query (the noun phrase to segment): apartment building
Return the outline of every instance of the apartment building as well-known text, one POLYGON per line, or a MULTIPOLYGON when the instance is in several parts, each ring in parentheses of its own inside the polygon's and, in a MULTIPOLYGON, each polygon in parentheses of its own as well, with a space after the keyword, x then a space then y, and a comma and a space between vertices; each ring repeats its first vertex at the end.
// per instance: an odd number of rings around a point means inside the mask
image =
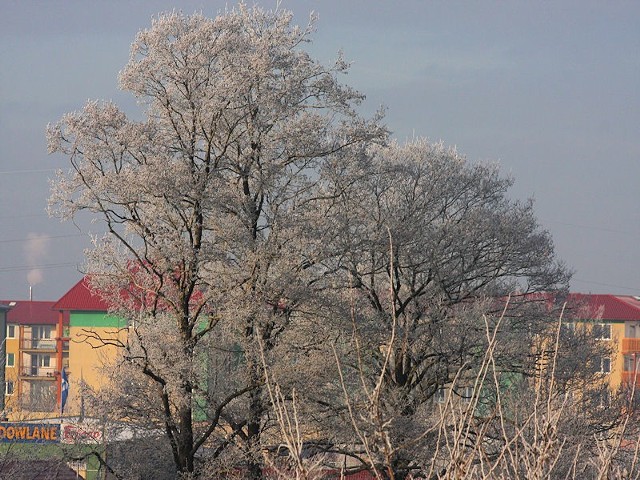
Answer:
MULTIPOLYGON (((3 346, 6 345, 6 315, 11 307, 7 305, 0 303, 0 336, 3 346)), ((5 368, 0 368, 0 386, 5 385, 5 368)), ((5 411, 5 395, 1 394, 0 397, 0 413, 5 411)), ((5 351, 5 348, 1 348, 0 351, 5 351)), ((3 413, 1 419, 5 418, 3 413)), ((5 367, 3 366, 0 364, 1 367, 5 367)), ((6 391, 6 385, 5 388, 6 391)))
POLYGON ((22 301, 1 302, 7 307, 4 347, 5 355, 4 363, 5 383, 4 409, 5 415, 11 418, 22 418, 47 415, 57 411, 56 407, 59 403, 59 392, 61 369, 68 365, 68 341, 63 341, 63 326, 58 324, 58 316, 52 308, 55 302, 26 300, 22 301))
MULTIPOLYGON (((101 346, 99 338, 125 338, 127 331, 126 321, 108 314, 107 304, 98 296, 91 293, 86 276, 55 302, 29 301, 1 302, 0 314, 6 314, 5 367, 5 414, 11 419, 19 419, 29 415, 55 416, 60 414, 61 388, 61 368, 65 368, 69 384, 69 392, 64 414, 75 415, 81 413, 83 385, 98 389, 104 382, 104 368, 114 361, 118 351, 112 346, 101 346)), ((613 352, 611 356, 598 359, 601 373, 606 375, 612 390, 635 383, 640 387, 640 297, 605 294, 587 294, 571 293, 568 298, 569 308, 565 315, 565 327, 570 328, 577 324, 586 325, 597 339, 608 344, 613 352)), ((466 390, 463 399, 472 396, 466 390)))
POLYGON ((610 387, 614 391, 622 387, 635 384, 640 386, 640 372, 636 365, 640 365, 640 297, 625 295, 599 294, 587 294, 571 293, 568 299, 571 307, 566 318, 569 326, 573 323, 588 325, 596 339, 606 343, 610 346, 613 353, 611 357, 600 358, 600 373, 607 375, 610 387))
POLYGON ((115 359, 116 349, 111 345, 100 348, 98 338, 124 337, 125 322, 107 314, 107 306, 97 295, 93 295, 89 289, 87 279, 83 278, 57 301, 0 301, 1 309, 6 318, 4 348, 5 354, 4 371, 5 377, 4 416, 12 421, 33 418, 57 417, 61 415, 62 383, 62 368, 64 368, 69 385, 67 401, 64 410, 66 416, 81 414, 82 404, 81 393, 85 387, 98 388, 102 385, 104 376, 102 369, 115 359))

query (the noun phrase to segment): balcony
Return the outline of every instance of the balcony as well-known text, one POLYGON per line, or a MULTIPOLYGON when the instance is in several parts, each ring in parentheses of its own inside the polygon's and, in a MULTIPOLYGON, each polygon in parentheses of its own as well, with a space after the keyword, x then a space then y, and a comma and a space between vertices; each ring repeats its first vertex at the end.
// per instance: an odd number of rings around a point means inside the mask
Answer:
POLYGON ((19 372, 21 378, 29 378, 46 379, 55 380, 57 371, 55 367, 45 367, 27 366, 21 368, 19 372))
POLYGON ((626 371, 622 373, 622 383, 628 385, 632 385, 634 381, 635 376, 635 380, 636 386, 640 387, 640 372, 635 373, 633 372, 626 372, 626 371))
MULTIPOLYGON (((23 338, 20 342, 20 350, 33 350, 38 351, 57 352, 57 339, 45 338, 23 338)), ((62 343, 63 351, 69 351, 69 340, 64 338, 62 343)))
POLYGON ((631 353, 635 352, 640 353, 640 338, 622 338, 622 352, 623 354, 627 353, 631 353))
POLYGON ((56 339, 44 338, 22 338, 20 345, 21 349, 26 350, 32 350, 51 351, 56 352, 56 339))

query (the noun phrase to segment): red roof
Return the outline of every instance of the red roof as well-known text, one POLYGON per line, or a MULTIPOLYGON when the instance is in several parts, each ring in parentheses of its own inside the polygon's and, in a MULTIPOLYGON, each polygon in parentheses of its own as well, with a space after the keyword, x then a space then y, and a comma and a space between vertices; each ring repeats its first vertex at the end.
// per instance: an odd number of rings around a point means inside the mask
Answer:
POLYGON ((88 278, 85 276, 53 305, 54 310, 94 311, 108 311, 108 304, 99 296, 92 293, 88 285, 88 278))
POLYGON ((579 307, 571 316, 583 319, 600 319, 608 321, 640 321, 640 299, 637 297, 606 294, 590 294, 570 293, 569 300, 576 303, 579 307))
POLYGON ((10 306, 11 302, 16 304, 7 312, 7 323, 25 325, 50 324, 56 324, 58 319, 58 312, 52 309, 55 302, 51 301, 12 301, 4 300, 0 302, 6 306, 10 306))

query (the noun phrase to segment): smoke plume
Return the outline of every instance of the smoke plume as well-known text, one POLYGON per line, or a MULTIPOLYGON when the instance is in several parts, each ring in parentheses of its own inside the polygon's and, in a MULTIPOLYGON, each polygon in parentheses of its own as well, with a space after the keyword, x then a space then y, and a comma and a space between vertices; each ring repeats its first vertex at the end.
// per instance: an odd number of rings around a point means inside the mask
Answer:
POLYGON ((30 233, 27 238, 24 248, 27 264, 30 268, 30 269, 27 275, 27 280, 30 286, 36 285, 42 282, 44 277, 42 269, 39 266, 48 253, 49 237, 43 234, 30 233))

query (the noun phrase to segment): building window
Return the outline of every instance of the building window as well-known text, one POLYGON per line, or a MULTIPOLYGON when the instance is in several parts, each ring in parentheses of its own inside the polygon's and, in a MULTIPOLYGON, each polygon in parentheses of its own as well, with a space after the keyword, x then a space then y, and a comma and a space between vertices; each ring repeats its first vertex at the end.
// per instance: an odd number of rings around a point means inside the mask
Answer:
POLYGON ((36 326, 32 327, 32 337, 35 339, 50 339, 51 337, 51 330, 52 330, 51 326, 45 325, 39 325, 41 326, 36 326))
POLYGON ((597 399, 598 403, 601 408, 606 408, 610 407, 611 401, 611 396, 610 392, 607 387, 605 389, 597 393, 597 399))
POLYGON ((611 371, 611 361, 610 357, 601 357, 600 362, 600 372, 603 373, 610 373, 611 371))
POLYGON ((12 381, 6 381, 5 384, 5 395, 13 395, 14 393, 14 382, 12 381))
POLYGON ((6 364, 7 367, 14 367, 15 365, 15 354, 13 353, 7 353, 6 364))
POLYGON ((595 339, 608 340, 612 339, 611 332, 611 324, 604 324, 600 323, 593 326, 593 332, 595 339))
POLYGON ((435 398, 436 402, 439 403, 445 403, 446 399, 446 389, 442 387, 441 387, 436 391, 435 398))
MULTIPOLYGON (((624 358, 624 371, 627 372, 636 372, 636 366, 640 367, 640 357, 639 357, 635 355, 625 355, 624 358)), ((638 373, 640 373, 640 368, 638 368, 638 373)))
POLYGON ((36 411, 52 411, 56 403, 56 394, 53 383, 44 381, 36 381, 31 383, 29 394, 29 399, 30 409, 36 411))
POLYGON ((9 324, 7 326, 7 333, 6 337, 9 338, 15 338, 15 334, 16 326, 17 325, 9 324))
POLYGON ((473 387, 467 386, 462 389, 461 394, 462 399, 463 403, 470 403, 473 397, 474 390, 473 387))

